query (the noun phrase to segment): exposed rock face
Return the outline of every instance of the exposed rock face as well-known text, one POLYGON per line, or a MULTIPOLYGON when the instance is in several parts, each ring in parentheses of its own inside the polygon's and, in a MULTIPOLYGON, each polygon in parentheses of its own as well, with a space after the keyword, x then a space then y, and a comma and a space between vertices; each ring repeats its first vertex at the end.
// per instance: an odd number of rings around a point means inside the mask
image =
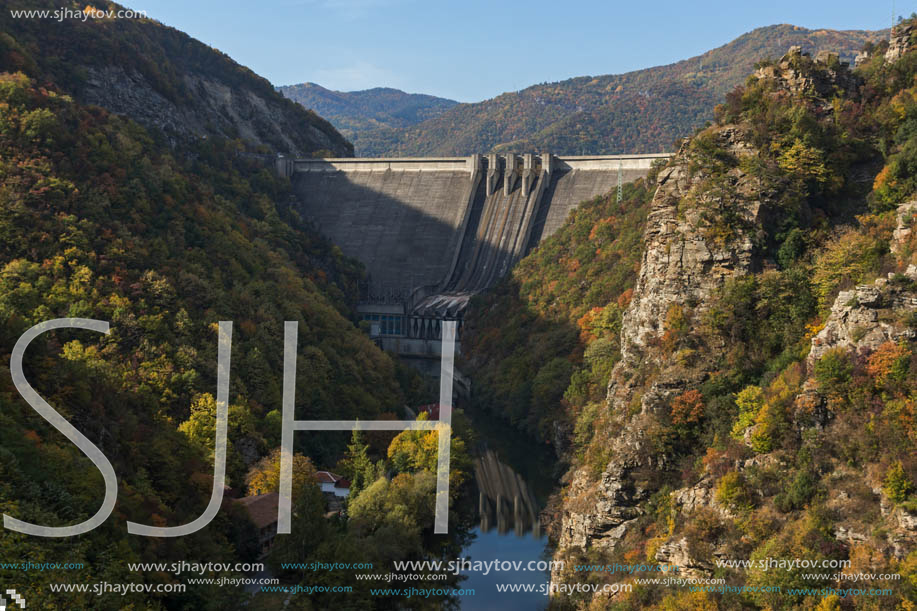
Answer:
MULTIPOLYGON (((739 228, 730 239, 723 241, 712 235, 709 211, 721 204, 722 192, 708 189, 708 177, 696 169, 696 153, 687 143, 678 153, 673 163, 661 173, 644 234, 645 248, 641 270, 631 302, 623 318, 621 338, 623 358, 613 371, 608 393, 609 408, 620 423, 620 432, 611 441, 613 457, 595 483, 582 468, 574 473, 569 488, 559 535, 559 549, 594 546, 612 548, 621 540, 631 522, 642 514, 639 504, 653 492, 634 473, 641 469, 665 469, 667 458, 654 452, 645 434, 659 417, 666 417, 671 399, 704 379, 703 369, 685 369, 657 344, 666 331, 667 310, 675 306, 702 312, 708 297, 730 277, 751 272, 760 264, 755 253, 756 236, 765 210, 755 179, 735 166, 728 171, 730 197, 746 229, 739 228), (680 204, 689 198, 699 204, 682 210, 680 204), (656 372, 650 380, 645 377, 650 368, 656 372)), ((736 159, 756 153, 736 127, 728 126, 710 131, 717 146, 736 159)))
POLYGON ((888 48, 885 55, 886 61, 893 62, 903 56, 912 45, 911 37, 914 32, 914 26, 910 24, 895 26, 892 30, 888 48))
MULTIPOLYGON (((837 348, 852 350, 868 349, 873 350, 885 343, 913 339, 915 335, 914 331, 884 316, 895 311, 914 311, 917 307, 917 295, 907 287, 899 286, 884 279, 879 279, 872 285, 864 285, 840 293, 831 309, 831 313, 825 326, 814 339, 808 358, 809 370, 828 351, 837 348)), ((917 268, 911 265, 906 275, 913 280, 917 280, 917 268)))
POLYGON ((900 205, 897 211, 897 223, 896 228, 893 233, 893 238, 891 246, 891 252, 897 255, 902 256, 908 242, 911 238, 913 231, 913 222, 917 216, 917 201, 913 201, 900 205))
MULTIPOLYGON (((917 265, 908 265, 901 282, 894 274, 875 280, 873 284, 858 286, 854 289, 840 292, 832 307, 824 328, 813 339, 807 363, 810 373, 815 363, 828 351, 837 348, 857 351, 865 349, 870 351, 889 341, 897 343, 903 340, 912 340, 917 334, 900 320, 917 309, 917 295, 911 282, 917 280, 917 265)), ((901 253, 911 234, 917 202, 907 202, 897 209, 897 226, 894 232, 891 247, 892 252, 901 253)))
MULTIPOLYGON (((645 355, 648 340, 663 334, 667 310, 674 304, 700 303, 727 278, 738 272, 743 273, 753 268, 753 233, 744 233, 725 247, 718 246, 709 239, 706 222, 702 219, 703 209, 700 205, 681 212, 678 205, 703 183, 705 178, 702 174, 691 176, 689 170, 690 160, 688 152, 684 146, 675 163, 661 172, 645 232, 645 248, 640 273, 631 303, 623 318, 621 339, 623 360, 634 364, 645 355)), ((741 215, 750 226, 760 224, 761 202, 756 199, 756 181, 736 167, 729 172, 735 193, 747 198, 741 208, 741 215)), ((715 136, 717 145, 738 159, 754 153, 736 128, 728 127, 718 131, 715 136)))
POLYGON ((201 74, 187 73, 182 75, 188 99, 178 103, 163 96, 137 71, 126 71, 122 66, 112 65, 88 67, 88 77, 80 94, 82 101, 101 106, 115 113, 126 115, 147 127, 159 128, 173 140, 214 136, 237 138, 296 156, 309 156, 313 150, 324 149, 338 156, 352 155, 352 149, 329 124, 315 116, 312 122, 304 120, 306 111, 281 98, 267 97, 247 87, 235 86, 201 74))
POLYGON ((772 80, 776 90, 790 92, 794 94, 804 94, 816 97, 822 109, 828 113, 831 109, 831 99, 838 90, 849 92, 855 84, 856 80, 850 72, 840 62, 837 54, 824 51, 819 52, 813 61, 823 69, 815 71, 807 69, 804 65, 812 61, 808 53, 803 52, 800 47, 794 45, 780 61, 773 65, 761 67, 754 74, 755 78, 772 80))
MULTIPOLYGON (((678 577, 699 577, 708 576, 713 573, 715 566, 714 562, 698 559, 691 551, 691 547, 686 537, 682 537, 667 542, 660 546, 654 557, 660 564, 678 567, 678 577)), ((723 549, 714 549, 711 554, 713 557, 726 559, 727 554, 723 549)))
POLYGON ((713 478, 708 476, 704 478, 694 486, 679 489, 672 493, 672 499, 676 508, 683 512, 691 513, 706 508, 712 509, 725 518, 733 517, 733 513, 718 503, 715 498, 714 483, 713 478))
POLYGON ((886 536, 892 552, 898 558, 903 558, 912 552, 917 542, 917 514, 912 513, 900 506, 893 504, 884 497, 881 489, 877 488, 873 492, 881 498, 880 507, 881 514, 890 528, 886 536))

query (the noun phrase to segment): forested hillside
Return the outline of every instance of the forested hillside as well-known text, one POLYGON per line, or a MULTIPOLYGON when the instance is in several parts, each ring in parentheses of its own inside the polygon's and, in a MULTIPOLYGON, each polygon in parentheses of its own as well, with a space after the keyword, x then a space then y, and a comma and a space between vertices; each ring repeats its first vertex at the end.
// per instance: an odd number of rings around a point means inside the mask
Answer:
POLYGON ((461 104, 414 127, 358 130, 353 138, 360 156, 467 155, 475 153, 548 151, 557 154, 653 153, 672 150, 673 142, 713 118, 712 109, 725 93, 741 83, 757 61, 781 56, 790 46, 797 45, 814 54, 824 49, 839 53, 842 60, 851 62, 867 42, 888 36, 884 32, 812 30, 784 24, 759 28, 702 55, 667 65, 616 75, 585 76, 554 83, 543 83, 474 104, 461 104))
MULTIPOLYGON (((153 41, 184 37, 153 22, 125 27, 146 34, 134 39, 106 20, 88 20, 65 32, 20 21, 3 21, 0 77, 0 364, 0 512, 18 519, 47 526, 73 525, 95 514, 105 494, 101 474, 88 459, 23 400, 12 384, 9 365, 14 342, 31 326, 54 318, 75 317, 109 321, 109 335, 73 330, 44 333, 29 346, 24 363, 26 378, 41 396, 103 451, 118 475, 118 502, 110 518, 90 533, 72 538, 41 538, 0 530, 0 555, 5 562, 77 564, 76 570, 23 570, 3 564, 0 583, 21 593, 33 609, 229 609, 244 604, 249 595, 238 586, 188 585, 186 573, 129 570, 132 562, 252 562, 260 551, 257 531, 233 497, 277 491, 284 321, 299 321, 296 419, 401 419, 404 406, 429 402, 417 377, 378 349, 354 323, 352 309, 364 270, 297 217, 290 183, 248 153, 269 151, 266 141, 211 133, 205 138, 191 137, 86 103, 82 53, 117 52, 118 66, 147 70, 143 82, 177 86, 172 100, 192 116, 206 116, 206 101, 180 89, 192 66, 204 78, 229 78, 225 70, 237 74, 242 88, 259 82, 213 50, 193 60, 169 46, 149 48, 153 41), (216 519, 196 534, 168 539, 127 534, 126 521, 163 527, 185 525, 201 515, 211 495, 216 421, 217 324, 233 322, 226 495, 216 519), (187 585, 185 592, 95 595, 91 586, 98 583, 187 585), (89 584, 87 592, 53 593, 50 584, 89 584)), ((436 431, 366 435, 296 434, 293 535, 279 537, 270 559, 273 574, 295 586, 305 575, 281 569, 279 562, 346 561, 386 564, 393 559, 424 559, 453 540, 432 535, 436 431), (318 468, 338 469, 352 481, 348 522, 329 517, 313 475, 318 468)), ((312 138, 317 127, 333 142, 345 142, 331 127, 295 106, 283 137, 301 154, 321 153, 324 140, 312 138)), ((329 587, 343 579, 353 590, 348 599, 359 608, 392 607, 397 596, 369 596, 372 579, 354 585, 352 573, 323 578, 329 587)), ((469 470, 460 412, 453 441, 453 494, 458 497, 469 470)), ((257 608, 326 609, 332 598, 301 596, 284 608, 285 594, 258 594, 257 608)), ((237 570, 222 570, 203 577, 242 577, 237 570)), ((270 109, 250 119, 272 124, 270 109)), ((443 597, 432 597, 422 605, 437 609, 443 597)))
POLYGON ((568 562, 551 576, 555 583, 630 583, 632 591, 553 598, 557 609, 910 609, 917 600, 917 442, 914 405, 917 394, 917 249, 914 242, 915 198, 917 23, 900 24, 891 42, 878 43, 858 70, 850 70, 829 54, 814 58, 794 48, 780 60, 759 63, 749 78, 714 109, 714 122, 685 142, 668 166, 627 191, 621 205, 611 198, 582 205, 559 232, 522 261, 501 287, 471 308, 467 362, 484 387, 477 390, 482 403, 549 443, 572 465, 551 513, 558 558, 568 562), (602 570, 576 572, 575 565, 678 564, 681 578, 723 579, 711 588, 644 586, 631 577, 602 570), (794 558, 840 568, 825 573, 785 565, 794 558), (842 595, 855 578, 860 591, 885 590, 882 594, 842 595), (785 568, 768 572, 768 561, 782 560, 785 568), (723 562, 750 559, 748 569, 723 562))
POLYGON ((317 113, 331 122, 338 130, 355 144, 355 148, 362 153, 360 139, 364 134, 380 128, 403 128, 412 126, 439 115, 459 103, 452 100, 421 94, 410 94, 393 88, 376 88, 359 91, 344 92, 330 90, 313 83, 294 84, 277 88, 284 96, 317 113))

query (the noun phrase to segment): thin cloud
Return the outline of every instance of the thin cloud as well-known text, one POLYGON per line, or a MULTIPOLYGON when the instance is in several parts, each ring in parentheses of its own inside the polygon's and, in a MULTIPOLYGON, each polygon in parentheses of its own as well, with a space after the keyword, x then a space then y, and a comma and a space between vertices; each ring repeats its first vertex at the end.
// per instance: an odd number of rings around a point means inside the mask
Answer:
POLYGON ((389 70, 365 61, 360 61, 350 65, 331 68, 320 69, 315 72, 315 82, 327 88, 344 91, 360 90, 380 86, 397 87, 400 80, 394 73, 389 70))

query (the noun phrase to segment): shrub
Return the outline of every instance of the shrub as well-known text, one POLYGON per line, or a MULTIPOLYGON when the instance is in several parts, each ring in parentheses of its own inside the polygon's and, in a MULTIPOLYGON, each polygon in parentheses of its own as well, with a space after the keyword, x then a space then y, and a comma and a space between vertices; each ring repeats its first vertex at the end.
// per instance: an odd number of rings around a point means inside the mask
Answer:
POLYGON ((580 329, 580 338, 583 343, 588 343, 596 339, 612 335, 617 336, 620 332, 622 310, 615 301, 603 307, 594 307, 576 321, 580 329))
POLYGON ((897 380, 903 380, 907 374, 910 354, 906 347, 889 341, 879 346, 868 358, 866 370, 875 380, 877 386, 884 384, 888 379, 897 380))
POLYGON ((883 488, 889 498, 896 503, 900 503, 905 502, 914 489, 913 484, 905 471, 901 462, 897 461, 887 471, 883 484, 883 488))
POLYGON ((758 386, 751 385, 746 387, 736 395, 735 403, 739 410, 738 417, 732 430, 732 436, 738 440, 742 440, 746 429, 754 424, 758 414, 764 404, 764 394, 762 389, 758 386))
POLYGON ((678 304, 671 304, 667 311, 664 323, 664 327, 665 331, 662 340, 664 348, 667 353, 671 353, 680 340, 686 335, 689 329, 688 318, 684 308, 678 304))
POLYGON ((776 508, 784 513, 794 510, 798 510, 804 508, 817 491, 817 483, 816 479, 811 472, 806 470, 798 472, 785 491, 777 495, 774 500, 776 508))
POLYGON ((753 508, 753 503, 744 476, 738 472, 733 471, 723 476, 718 483, 715 495, 716 500, 723 505, 732 509, 739 510, 749 510, 753 508))
POLYGON ((786 269, 793 265, 800 256, 805 251, 806 245, 804 232, 798 228, 793 228, 785 237, 777 251, 777 261, 782 269, 786 269))
POLYGON ((576 420, 574 430, 574 444, 579 451, 583 451, 590 442, 592 438, 594 430, 594 424, 603 407, 601 403, 589 403, 581 411, 576 420))
POLYGON ((817 183, 823 183, 828 179, 829 173, 824 163, 825 153, 817 148, 809 147, 797 138, 792 146, 785 150, 778 159, 778 165, 784 170, 802 180, 817 183))
POLYGON ((870 206, 876 213, 892 209, 912 194, 917 188, 917 181, 914 177, 917 172, 917 140, 909 138, 900 151, 890 157, 887 164, 877 176, 874 182, 870 206))
POLYGON ((849 382, 851 376, 852 368, 846 351, 840 348, 835 348, 827 352, 815 363, 814 370, 815 378, 821 391, 833 391, 849 382))
POLYGON ((784 430, 786 423, 785 411, 778 405, 771 403, 766 403, 759 412, 755 421, 757 426, 751 434, 751 447, 757 453, 766 453, 772 451, 784 430))
POLYGON ((828 307, 837 290, 848 283, 862 282, 879 271, 882 256, 887 250, 887 242, 861 230, 850 229, 827 243, 823 252, 818 256, 812 279, 821 307, 828 307))

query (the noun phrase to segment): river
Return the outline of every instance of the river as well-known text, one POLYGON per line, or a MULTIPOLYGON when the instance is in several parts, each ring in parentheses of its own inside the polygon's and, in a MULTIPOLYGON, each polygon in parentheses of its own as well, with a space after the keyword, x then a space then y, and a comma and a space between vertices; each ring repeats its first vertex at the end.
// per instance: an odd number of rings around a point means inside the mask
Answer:
POLYGON ((498 593, 497 584, 535 584, 536 591, 549 583, 549 570, 538 570, 538 561, 549 561, 551 556, 547 537, 538 517, 555 483, 553 475, 556 462, 549 447, 540 445, 486 413, 465 411, 473 422, 476 438, 474 453, 474 492, 472 497, 477 503, 472 539, 463 549, 461 557, 486 563, 497 561, 514 563, 511 570, 462 571, 466 578, 459 587, 474 589, 475 595, 461 597, 462 609, 507 611, 522 610, 531 611, 546 608, 547 596, 542 592, 528 592, 498 593), (533 570, 525 570, 531 561, 533 570), (522 570, 512 570, 521 565, 522 570))

